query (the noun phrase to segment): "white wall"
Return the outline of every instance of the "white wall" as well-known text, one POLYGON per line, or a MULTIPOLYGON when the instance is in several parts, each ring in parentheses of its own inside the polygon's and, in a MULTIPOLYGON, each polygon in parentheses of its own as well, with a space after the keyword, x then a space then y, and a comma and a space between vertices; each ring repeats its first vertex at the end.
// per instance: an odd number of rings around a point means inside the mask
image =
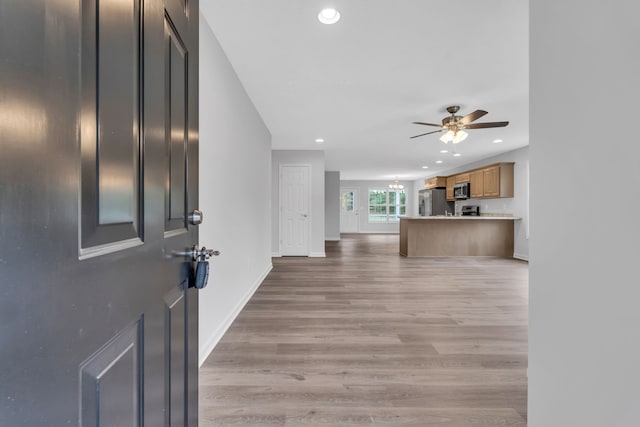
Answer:
POLYGON ((636 121, 640 96, 639 9, 637 1, 534 0, 530 2, 531 18, 530 149, 531 187, 529 383, 529 426, 632 427, 640 424, 640 282, 638 278, 640 223, 640 146, 636 121))
MULTIPOLYGON (((356 203, 359 215, 359 233, 399 233, 399 223, 369 223, 368 218, 368 193, 369 189, 388 189, 389 185, 395 182, 394 180, 382 181, 367 181, 343 180, 339 183, 341 188, 354 188, 358 190, 358 195, 359 199, 356 203)), ((409 181, 399 181, 404 187, 407 197, 406 202, 407 210, 407 214, 411 215, 410 210, 414 197, 413 182, 409 181)))
POLYGON ((271 225, 272 229, 272 256, 279 256, 280 251, 279 242, 280 237, 279 216, 279 167, 286 164, 305 165, 311 165, 311 211, 310 256, 317 257, 325 257, 325 243, 325 185, 324 152, 319 150, 272 150, 272 173, 271 177, 272 185, 271 199, 272 213, 271 225))
POLYGON ((200 206, 204 213, 204 221, 200 228, 200 244, 220 250, 221 256, 212 260, 208 287, 200 291, 199 316, 199 358, 202 363, 271 268, 270 238, 271 168, 271 135, 247 95, 205 19, 200 17, 200 78, 199 82, 200 134, 200 206))
MULTIPOLYGON (((504 214, 511 214, 521 219, 514 222, 514 256, 521 259, 529 260, 529 237, 528 233, 529 221, 529 146, 522 148, 448 170, 438 174, 440 176, 448 176, 469 170, 500 162, 515 162, 514 169, 514 198, 486 199, 470 199, 456 202, 456 212, 460 212, 462 205, 479 205, 481 213, 504 214)), ((424 178, 414 182, 414 197, 416 201, 412 204, 414 216, 418 214, 417 197, 418 191, 423 188, 424 178)), ((426 177, 436 176, 433 174, 426 177)))
POLYGON ((327 171, 325 174, 325 240, 335 241, 340 240, 340 171, 327 171))

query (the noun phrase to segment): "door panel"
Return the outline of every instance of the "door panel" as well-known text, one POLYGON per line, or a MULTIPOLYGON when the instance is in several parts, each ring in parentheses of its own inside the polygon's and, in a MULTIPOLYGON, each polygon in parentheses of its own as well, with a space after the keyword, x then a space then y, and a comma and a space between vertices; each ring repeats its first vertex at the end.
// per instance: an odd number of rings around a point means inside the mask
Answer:
POLYGON ((142 377, 144 357, 141 352, 141 343, 142 319, 128 327, 84 363, 80 369, 80 393, 81 403, 80 426, 85 427, 142 425, 142 377))
POLYGON ((54 426, 61 425, 174 426, 197 425, 197 291, 188 287, 193 265, 189 257, 179 255, 198 243, 197 227, 187 224, 186 213, 198 207, 198 112, 198 4, 197 0, 82 0, 78 2, 25 0, 17 2, 2 2, 0 17, 0 117, 0 278, 0 366, 0 419, 0 426, 54 426), (182 134, 176 141, 176 208, 172 215, 179 223, 180 234, 166 236, 168 145, 174 127, 182 134), (175 92, 167 91, 165 20, 178 23, 181 52, 174 57, 175 92), (167 125, 167 105, 176 120, 167 125), (172 17, 166 10, 177 10, 183 15, 172 17))
POLYGON ((166 422, 168 426, 185 425, 185 408, 184 389, 186 373, 185 369, 186 363, 184 346, 185 342, 185 320, 186 310, 184 294, 184 290, 176 288, 166 296, 165 324, 167 329, 165 336, 165 364, 166 368, 165 375, 165 405, 167 409, 166 422))
POLYGON ((133 244, 139 243, 141 226, 139 219, 141 200, 140 175, 140 65, 141 17, 139 0, 122 1, 110 1, 82 0, 82 97, 83 101, 81 146, 82 172, 81 201, 82 221, 81 228, 82 254, 102 253, 109 248, 115 250, 120 247, 114 243, 134 239, 133 244), (102 251, 90 251, 98 245, 102 251))
POLYGON ((186 229, 187 205, 187 157, 188 117, 187 92, 188 88, 187 75, 188 70, 187 57, 187 52, 169 17, 165 16, 165 79, 166 83, 165 92, 169 95, 165 100, 166 104, 165 131, 167 151, 166 193, 166 232, 186 229))

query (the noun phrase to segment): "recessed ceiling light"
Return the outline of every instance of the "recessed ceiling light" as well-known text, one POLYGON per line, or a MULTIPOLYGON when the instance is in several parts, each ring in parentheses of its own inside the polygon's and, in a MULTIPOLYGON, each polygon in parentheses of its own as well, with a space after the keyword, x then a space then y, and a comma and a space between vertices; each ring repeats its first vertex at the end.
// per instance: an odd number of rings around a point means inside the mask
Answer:
POLYGON ((447 153, 448 153, 448 150, 441 150, 440 153, 444 153, 442 154, 447 153))
POLYGON ((336 10, 332 8, 328 8, 323 10, 318 14, 318 19, 321 23, 326 24, 333 24, 337 23, 340 19, 340 13, 336 10))
POLYGON ((422 169, 427 169, 430 167, 428 166, 422 166, 422 169))
POLYGON ((492 141, 494 142, 492 143, 500 143, 504 141, 501 139, 496 139, 492 141))
POLYGON ((440 164, 444 162, 442 160, 438 160, 434 163, 440 164))
POLYGON ((323 143, 324 141, 324 139, 320 138, 315 139, 315 142, 318 143, 323 143))
POLYGON ((462 155, 459 153, 454 153, 453 156, 455 157, 459 157, 462 155))

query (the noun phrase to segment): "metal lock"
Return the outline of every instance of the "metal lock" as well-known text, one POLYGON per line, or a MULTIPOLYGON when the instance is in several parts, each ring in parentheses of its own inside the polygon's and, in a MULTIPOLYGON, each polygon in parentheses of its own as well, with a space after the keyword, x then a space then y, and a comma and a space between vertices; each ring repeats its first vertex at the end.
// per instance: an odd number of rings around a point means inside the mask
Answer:
POLYGON ((203 247, 199 250, 197 246, 194 246, 191 253, 193 261, 197 261, 192 287, 198 289, 202 289, 207 286, 209 275, 209 264, 208 259, 212 256, 219 256, 221 252, 203 247))

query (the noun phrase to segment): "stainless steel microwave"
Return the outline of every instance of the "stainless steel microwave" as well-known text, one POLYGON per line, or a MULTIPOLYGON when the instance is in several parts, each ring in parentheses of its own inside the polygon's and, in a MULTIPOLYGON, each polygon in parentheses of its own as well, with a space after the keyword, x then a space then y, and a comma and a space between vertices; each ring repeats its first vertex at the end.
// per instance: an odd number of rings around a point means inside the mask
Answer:
POLYGON ((454 198, 457 199, 468 199, 470 196, 470 183, 462 183, 458 184, 454 184, 454 198))

